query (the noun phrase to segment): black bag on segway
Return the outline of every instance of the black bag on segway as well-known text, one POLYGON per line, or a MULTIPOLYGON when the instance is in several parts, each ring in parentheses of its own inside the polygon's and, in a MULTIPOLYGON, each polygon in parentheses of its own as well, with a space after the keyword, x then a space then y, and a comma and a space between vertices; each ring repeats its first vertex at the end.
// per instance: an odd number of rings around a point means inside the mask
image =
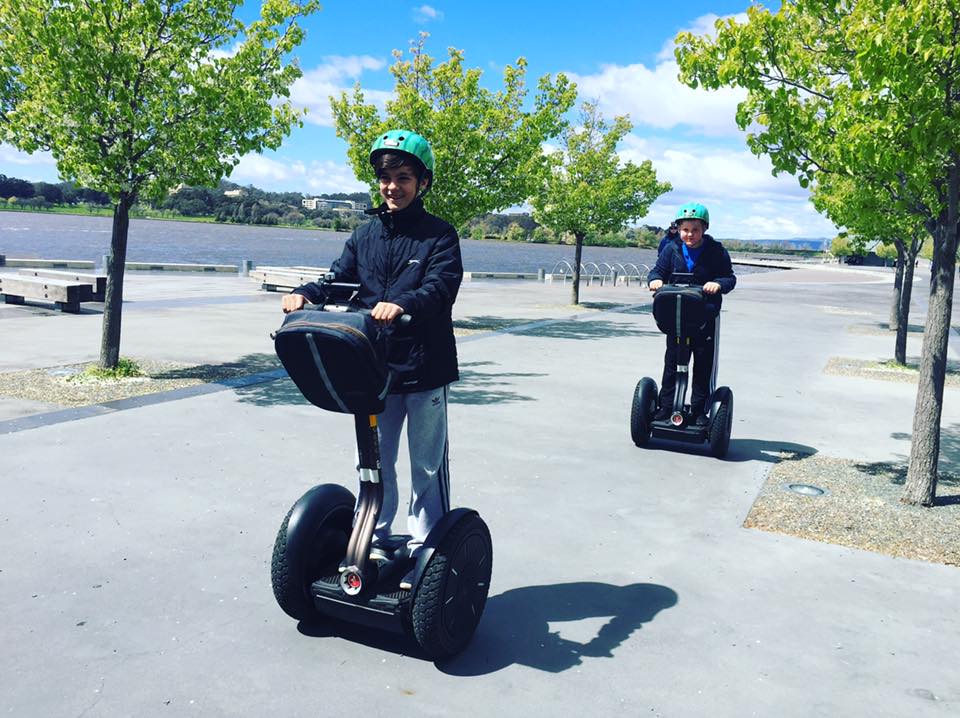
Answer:
POLYGON ((275 350, 287 372, 304 396, 314 405, 330 411, 354 414, 377 414, 383 411, 385 398, 389 385, 389 375, 385 366, 382 345, 376 323, 366 314, 355 312, 327 312, 311 310, 302 310, 289 313, 275 335, 275 350))
POLYGON ((688 337, 700 329, 710 317, 710 312, 701 287, 692 286, 663 285, 655 294, 653 304, 653 312, 656 323, 661 332, 670 336, 688 337))

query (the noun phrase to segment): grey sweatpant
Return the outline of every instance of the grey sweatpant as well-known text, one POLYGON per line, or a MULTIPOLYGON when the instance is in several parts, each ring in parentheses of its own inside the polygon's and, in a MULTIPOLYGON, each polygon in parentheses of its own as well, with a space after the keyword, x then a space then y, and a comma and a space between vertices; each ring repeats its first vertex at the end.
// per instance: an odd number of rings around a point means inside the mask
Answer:
POLYGON ((404 394, 388 394, 384 411, 377 417, 381 459, 381 479, 384 490, 382 510, 373 536, 376 541, 391 535, 391 526, 398 509, 398 487, 396 466, 402 427, 406 419, 408 445, 411 467, 411 489, 406 531, 412 536, 407 545, 414 553, 423 543, 432 528, 450 508, 447 423, 447 406, 448 386, 430 390, 404 394))

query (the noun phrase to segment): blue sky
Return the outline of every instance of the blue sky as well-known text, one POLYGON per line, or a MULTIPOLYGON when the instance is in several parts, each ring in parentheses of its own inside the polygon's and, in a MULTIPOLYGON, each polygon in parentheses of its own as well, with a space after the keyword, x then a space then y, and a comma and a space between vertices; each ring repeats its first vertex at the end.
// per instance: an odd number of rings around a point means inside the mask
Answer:
MULTIPOLYGON (((619 148, 623 159, 652 160, 660 178, 670 181, 675 189, 657 201, 640 223, 666 225, 679 205, 692 200, 707 203, 711 213, 711 232, 718 237, 757 238, 833 237, 837 229, 814 210, 807 193, 792 176, 772 177, 768 159, 753 157, 733 119, 740 93, 728 89, 715 92, 689 90, 677 81, 672 41, 680 30, 710 31, 717 16, 738 15, 750 4, 747 0, 699 0, 679 2, 612 1, 593 4, 489 1, 474 3, 434 0, 428 4, 371 0, 327 0, 321 11, 302 22, 308 35, 296 54, 305 75, 292 88, 293 102, 309 110, 302 128, 295 129, 278 151, 243 157, 229 179, 271 190, 299 191, 308 194, 364 189, 346 162, 346 145, 334 135, 327 98, 360 82, 369 99, 387 99, 394 85, 388 70, 394 49, 406 50, 422 30, 429 33, 427 52, 442 62, 449 46, 463 49, 467 66, 483 69, 485 84, 494 90, 502 85, 502 69, 522 55, 528 62, 527 85, 533 89, 540 75, 564 72, 578 84, 579 101, 596 101, 605 117, 628 113, 635 127, 619 148)), ((0 145, 0 173, 35 180, 57 181, 56 167, 48 155, 27 156, 6 145, 0 145)), ((259 4, 250 2, 242 13, 251 20, 259 4)))

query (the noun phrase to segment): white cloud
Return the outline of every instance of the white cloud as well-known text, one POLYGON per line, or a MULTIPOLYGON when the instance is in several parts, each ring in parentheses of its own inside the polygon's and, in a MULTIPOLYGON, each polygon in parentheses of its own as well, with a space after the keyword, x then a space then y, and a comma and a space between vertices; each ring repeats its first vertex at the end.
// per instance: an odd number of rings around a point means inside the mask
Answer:
POLYGON ((276 159, 257 154, 248 154, 241 158, 239 163, 234 169, 229 179, 239 184, 251 184, 259 188, 274 191, 298 191, 305 194, 318 194, 338 192, 364 191, 368 189, 368 185, 356 179, 352 170, 349 166, 329 160, 306 162, 296 160, 290 161, 281 157, 276 159))
MULTIPOLYGON (((735 121, 736 105, 746 97, 746 92, 740 89, 724 88, 715 91, 689 88, 677 79, 679 69, 674 57, 674 38, 669 38, 656 57, 657 63, 652 69, 641 63, 626 65, 602 65, 598 73, 588 75, 566 74, 577 83, 580 98, 597 102, 602 113, 609 116, 629 114, 633 124, 665 129, 682 126, 692 128, 707 135, 736 135, 740 133, 735 121)), ((721 17, 710 13, 696 19, 691 27, 685 29, 699 35, 715 35, 714 23, 721 17)), ((738 21, 746 21, 746 14, 731 16, 738 21)))
MULTIPOLYGON (((353 85, 365 71, 379 71, 386 67, 386 61, 367 55, 361 56, 332 56, 324 58, 323 64, 305 71, 301 77, 291 87, 290 99, 295 106, 308 109, 305 121, 327 127, 333 127, 329 98, 338 96, 344 90, 350 91, 353 85)), ((364 89, 364 97, 380 107, 393 96, 391 92, 364 89)))
MULTIPOLYGON (((715 25, 718 20, 732 19, 741 24, 747 23, 748 17, 746 13, 741 13, 733 15, 720 16, 710 13, 695 19, 690 27, 683 28, 677 32, 689 32, 695 35, 702 36, 716 37, 717 33, 715 25)), ((674 59, 675 41, 675 36, 667 39, 656 58, 658 62, 674 59)))
POLYGON ((415 22, 423 24, 429 22, 442 20, 444 16, 443 12, 436 9, 429 5, 423 5, 413 9, 413 18, 415 22))
POLYGON ((712 92, 701 88, 693 90, 677 80, 678 66, 673 60, 658 64, 653 70, 640 63, 624 66, 604 65, 599 73, 591 75, 567 74, 577 85, 580 98, 597 102, 599 110, 606 116, 628 114, 634 126, 643 125, 664 130, 684 125, 711 136, 739 134, 735 119, 736 105, 747 97, 744 90, 724 88, 712 92))
POLYGON ((0 174, 36 182, 41 181, 55 183, 60 181, 55 160, 49 152, 41 151, 30 154, 23 152, 8 144, 0 143, 0 174))

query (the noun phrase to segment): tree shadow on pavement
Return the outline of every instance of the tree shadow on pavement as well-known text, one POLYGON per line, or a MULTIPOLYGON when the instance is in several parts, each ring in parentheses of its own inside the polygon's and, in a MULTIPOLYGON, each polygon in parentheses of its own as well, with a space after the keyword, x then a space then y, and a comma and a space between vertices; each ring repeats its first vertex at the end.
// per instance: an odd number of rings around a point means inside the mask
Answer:
POLYGON ((644 624, 652 621, 660 611, 674 606, 678 600, 676 592, 665 586, 654 584, 635 584, 620 586, 596 582, 577 582, 564 584, 529 586, 510 590, 489 599, 477 632, 471 643, 463 653, 438 666, 444 673, 460 676, 486 675, 516 664, 554 673, 558 673, 582 664, 585 658, 614 658, 613 652, 644 624), (585 642, 562 636, 575 628, 582 635, 583 626, 565 628, 550 624, 583 621, 589 619, 606 620, 593 637, 585 642))
POLYGON ((238 387, 234 391, 241 402, 264 407, 268 406, 301 405, 309 404, 295 384, 288 376, 279 379, 238 387))
POLYGON ((661 333, 656 328, 646 329, 636 325, 592 317, 556 321, 514 332, 517 335, 560 339, 583 340, 628 337, 662 337, 661 333))
POLYGON ((460 381, 451 384, 449 398, 450 403, 475 405, 525 401, 534 401, 533 397, 522 394, 512 389, 513 379, 547 376, 542 373, 518 372, 499 372, 477 371, 472 367, 485 366, 496 366, 497 362, 489 361, 460 363, 460 381))

